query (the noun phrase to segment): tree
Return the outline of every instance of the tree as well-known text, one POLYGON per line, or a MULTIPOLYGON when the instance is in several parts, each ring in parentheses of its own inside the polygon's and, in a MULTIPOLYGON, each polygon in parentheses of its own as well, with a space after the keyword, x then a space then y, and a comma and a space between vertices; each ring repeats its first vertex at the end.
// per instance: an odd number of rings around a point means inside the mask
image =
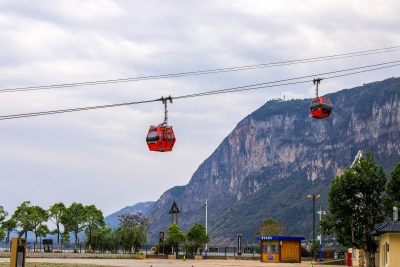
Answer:
POLYGON ((2 227, 6 233, 6 251, 9 251, 10 233, 16 229, 17 227, 17 221, 15 219, 11 218, 9 220, 5 221, 2 225, 2 227))
POLYGON ((12 217, 17 223, 17 227, 21 229, 18 232, 18 236, 21 237, 24 235, 26 240, 27 236, 27 232, 33 230, 33 226, 30 220, 29 221, 29 216, 32 212, 30 201, 25 201, 19 206, 18 206, 14 213, 12 217))
POLYGON ((395 206, 399 208, 400 208, 400 163, 398 163, 395 168, 391 174, 391 179, 387 184, 386 191, 386 195, 384 199, 384 203, 386 212, 387 215, 392 218, 393 216, 393 207, 395 206))
POLYGON ((61 221, 64 226, 64 233, 67 232, 73 232, 75 238, 74 251, 77 252, 77 249, 78 235, 83 229, 85 225, 85 207, 80 203, 76 203, 74 202, 69 206, 61 217, 61 221))
POLYGON ((6 237, 6 233, 4 229, 0 227, 0 241, 1 241, 6 237))
POLYGON ((367 267, 371 265, 371 257, 376 250, 377 246, 371 234, 376 224, 383 222, 384 218, 384 213, 383 198, 387 179, 382 168, 377 166, 373 156, 368 152, 365 157, 361 157, 359 162, 352 168, 346 169, 344 173, 332 181, 331 189, 328 196, 329 212, 320 223, 324 234, 335 234, 339 243, 347 247, 354 247, 365 251, 367 267))
MULTIPOLYGON (((92 234, 92 244, 94 248, 94 251, 96 247, 100 249, 101 253, 104 253, 104 250, 108 248, 110 251, 113 247, 112 241, 113 237, 112 228, 110 227, 106 227, 104 224, 103 226, 93 229, 92 234)), ((85 233, 88 234, 88 232, 85 233)))
POLYGON ((60 239, 60 233, 61 235, 60 227, 62 223, 62 217, 66 211, 66 209, 65 205, 61 202, 55 204, 49 208, 49 217, 52 222, 56 225, 56 227, 55 231, 52 232, 56 234, 57 234, 57 251, 59 251, 60 239))
POLYGON ((29 207, 30 213, 29 211, 28 220, 29 222, 32 226, 32 231, 34 232, 35 236, 35 240, 34 251, 36 251, 36 249, 40 232, 40 225, 41 227, 44 222, 47 222, 48 218, 48 211, 38 206, 31 206, 33 207, 29 207))
POLYGON ((89 237, 89 252, 91 252, 92 230, 102 226, 104 226, 104 218, 101 210, 99 210, 93 205, 89 205, 91 206, 85 206, 84 211, 84 227, 86 227, 85 232, 87 232, 89 237))
POLYGON ((9 214, 7 213, 9 212, 5 211, 3 206, 0 206, 0 227, 7 216, 9 214))
POLYGON ((8 214, 9 213, 5 211, 3 207, 4 206, 0 206, 0 241, 1 241, 6 237, 6 233, 3 227, 2 228, 2 224, 8 214))
POLYGON ((195 254, 197 254, 198 247, 202 247, 210 241, 209 235, 206 233, 205 226, 199 223, 195 223, 188 232, 186 237, 188 242, 188 245, 194 248, 195 254))
POLYGON ((38 227, 37 231, 37 235, 40 239, 40 243, 39 250, 41 250, 42 238, 45 238, 50 232, 47 226, 47 225, 42 224, 38 227))
POLYGON ((176 224, 174 223, 170 226, 169 226, 166 232, 167 232, 168 237, 165 241, 175 249, 176 255, 178 255, 178 252, 179 244, 183 243, 186 239, 185 235, 184 234, 180 229, 180 227, 176 224))
MULTIPOLYGON (((70 243, 70 233, 68 231, 64 231, 61 235, 61 243, 62 247, 64 245, 66 245, 70 243)), ((77 251, 76 248, 76 244, 75 247, 75 251, 77 251)))
POLYGON ((144 242, 144 238, 147 238, 146 234, 150 226, 155 220, 152 220, 148 217, 142 217, 142 212, 138 212, 135 214, 130 214, 128 213, 119 215, 120 221, 119 225, 122 232, 126 231, 130 238, 131 242, 131 249, 132 253, 135 252, 137 246, 144 242))
POLYGON ((254 233, 255 236, 279 236, 284 235, 285 229, 285 224, 278 221, 271 217, 267 219, 266 219, 261 223, 259 225, 258 229, 259 230, 254 233))

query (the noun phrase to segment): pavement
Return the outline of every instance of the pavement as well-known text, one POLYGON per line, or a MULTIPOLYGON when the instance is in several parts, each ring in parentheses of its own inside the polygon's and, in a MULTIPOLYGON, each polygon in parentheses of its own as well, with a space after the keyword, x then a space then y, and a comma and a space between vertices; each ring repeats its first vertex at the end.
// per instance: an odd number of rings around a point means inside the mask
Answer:
MULTIPOLYGON (((177 260, 147 259, 143 260, 127 259, 82 259, 60 258, 27 258, 25 262, 31 262, 39 263, 38 266, 42 263, 66 263, 79 265, 82 264, 90 264, 96 266, 102 265, 105 266, 119 266, 150 267, 169 267, 173 266, 186 267, 211 267, 228 266, 241 267, 252 266, 256 267, 260 266, 267 267, 295 267, 310 266, 310 262, 294 263, 267 263, 258 261, 250 260, 177 260)), ((9 262, 10 258, 0 258, 0 262, 9 262)))

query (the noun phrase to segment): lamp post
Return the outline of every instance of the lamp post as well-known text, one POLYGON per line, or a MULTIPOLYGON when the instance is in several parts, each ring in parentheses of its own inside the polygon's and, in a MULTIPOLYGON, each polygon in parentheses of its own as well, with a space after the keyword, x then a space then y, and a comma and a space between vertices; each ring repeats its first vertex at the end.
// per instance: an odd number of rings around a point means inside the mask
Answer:
MULTIPOLYGON (((206 236, 207 234, 207 197, 205 202, 206 216, 206 226, 205 224, 206 236)), ((207 259, 208 245, 206 242, 205 258, 207 259)))
MULTIPOLYGON (((320 244, 320 249, 319 254, 320 262, 322 261, 321 257, 322 243, 322 234, 321 232, 319 236, 320 244)), ((325 216, 326 212, 321 210, 321 206, 320 205, 320 210, 318 212, 319 216, 319 220, 320 222, 322 218, 322 214, 324 214, 325 216)))
POLYGON ((315 256, 315 246, 314 248, 315 240, 315 199, 319 198, 320 196, 321 195, 317 195, 317 197, 314 193, 313 195, 308 195, 307 197, 313 200, 313 241, 312 245, 313 251, 313 259, 315 256))

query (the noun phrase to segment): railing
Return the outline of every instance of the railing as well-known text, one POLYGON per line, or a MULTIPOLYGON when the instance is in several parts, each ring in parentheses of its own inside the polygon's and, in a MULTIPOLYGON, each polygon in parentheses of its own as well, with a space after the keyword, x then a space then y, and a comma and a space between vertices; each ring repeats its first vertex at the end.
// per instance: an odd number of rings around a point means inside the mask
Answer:
MULTIPOLYGON (((103 249, 92 245, 92 251, 88 252, 88 244, 84 243, 78 243, 75 251, 75 243, 59 245, 61 250, 57 251, 57 244, 49 245, 37 244, 34 242, 27 242, 26 253, 27 251, 27 257, 50 257, 54 258, 73 257, 108 257, 112 258, 117 257, 131 257, 136 254, 142 254, 146 256, 155 256, 172 254, 172 247, 165 246, 164 253, 160 253, 158 245, 151 245, 149 244, 136 250, 134 254, 130 249, 125 249, 119 246, 117 246, 112 249, 103 249)), ((235 246, 221 246, 209 245, 207 252, 204 247, 198 248, 196 252, 195 249, 185 245, 182 246, 179 246, 178 255, 187 256, 201 255, 204 257, 241 257, 245 258, 254 257, 260 257, 259 248, 254 246, 242 247, 241 254, 235 246)), ((0 242, 0 257, 6 257, 8 254, 11 247, 11 241, 8 245, 4 242, 0 242)), ((173 254, 177 254, 175 250, 173 254)))

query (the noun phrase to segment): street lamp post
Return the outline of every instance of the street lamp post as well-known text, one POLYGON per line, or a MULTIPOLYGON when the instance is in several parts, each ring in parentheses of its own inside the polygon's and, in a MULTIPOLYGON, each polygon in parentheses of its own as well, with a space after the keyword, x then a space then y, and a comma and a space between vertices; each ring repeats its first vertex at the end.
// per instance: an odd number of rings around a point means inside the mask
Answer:
MULTIPOLYGON (((319 254, 320 262, 322 261, 321 257, 322 243, 322 234, 321 232, 319 236, 320 244, 320 249, 319 254)), ((322 214, 324 214, 325 216, 326 212, 321 210, 321 206, 320 205, 320 210, 318 212, 319 216, 319 220, 320 222, 322 218, 322 214)))
POLYGON ((315 194, 311 195, 308 195, 307 197, 312 199, 313 201, 313 241, 312 245, 313 251, 313 259, 315 256, 315 245, 314 247, 315 241, 315 199, 319 198, 321 196, 319 195, 315 196, 315 194))
MULTIPOLYGON (((205 202, 206 216, 206 226, 205 224, 206 236, 207 234, 207 197, 205 202)), ((206 242, 205 258, 207 259, 208 245, 206 242)))

